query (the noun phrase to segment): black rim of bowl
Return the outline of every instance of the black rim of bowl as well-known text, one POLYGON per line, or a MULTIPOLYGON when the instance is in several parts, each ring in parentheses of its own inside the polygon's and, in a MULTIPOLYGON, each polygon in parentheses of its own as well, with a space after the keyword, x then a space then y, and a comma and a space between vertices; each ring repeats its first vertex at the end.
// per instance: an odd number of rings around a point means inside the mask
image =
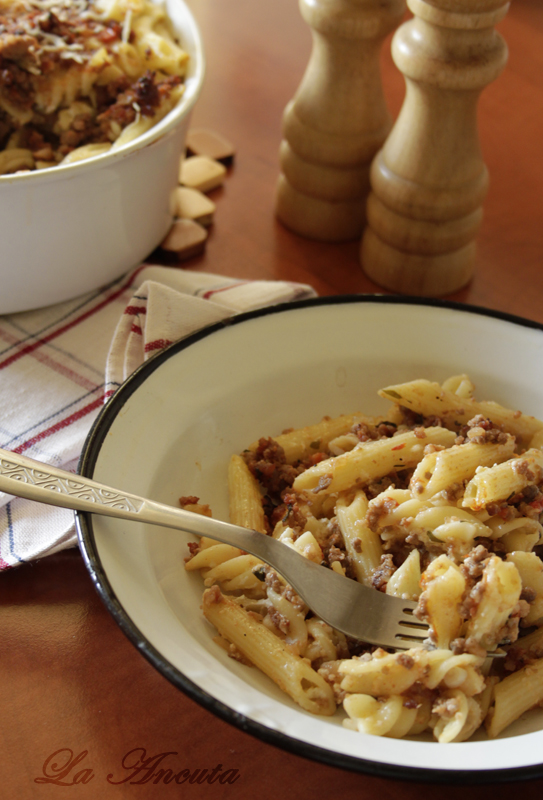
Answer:
MULTIPOLYGON (((304 742, 269 728, 244 716, 208 694, 169 662, 138 629, 119 601, 102 566, 97 550, 91 513, 76 512, 76 525, 79 544, 86 567, 103 602, 123 632, 145 658, 167 679, 203 707, 227 722, 267 743, 308 759, 334 767, 384 778, 415 781, 427 783, 482 784, 533 779, 543 777, 543 764, 525 767, 485 770, 453 770, 400 766, 346 755, 304 742)), ((479 316, 491 317, 517 325, 543 331, 543 325, 531 320, 503 312, 451 301, 391 295, 367 294, 363 295, 334 295, 284 303, 236 315, 224 321, 205 328, 173 344, 140 366, 107 402, 94 423, 86 439, 78 467, 78 474, 92 478, 102 444, 119 411, 130 397, 160 365, 180 351, 224 328, 263 316, 314 306, 368 303, 421 306, 449 309, 479 316)))

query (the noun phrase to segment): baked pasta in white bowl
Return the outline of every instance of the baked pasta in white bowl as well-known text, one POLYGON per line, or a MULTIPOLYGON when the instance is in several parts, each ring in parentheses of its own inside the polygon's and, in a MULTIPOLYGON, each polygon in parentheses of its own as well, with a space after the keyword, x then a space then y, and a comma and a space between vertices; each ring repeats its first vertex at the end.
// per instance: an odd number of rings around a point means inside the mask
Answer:
POLYGON ((431 625, 426 644, 394 652, 349 639, 317 618, 277 573, 250 555, 213 541, 135 525, 129 537, 125 522, 78 517, 80 544, 102 597, 124 631, 157 668, 212 711, 275 744, 334 765, 395 777, 455 781, 514 779, 543 774, 543 679, 543 562, 541 558, 543 506, 543 384, 533 366, 543 345, 543 329, 528 321, 445 302, 364 296, 314 300, 242 315, 182 341, 141 368, 105 408, 89 441, 80 469, 85 475, 139 494, 232 521, 277 538, 306 557, 376 590, 418 601, 417 614, 431 625), (147 456, 134 464, 133 448, 147 456))
POLYGON ((161 241, 171 223, 170 194, 177 182, 178 167, 191 110, 200 90, 204 71, 203 54, 197 27, 183 0, 7 0, 0 1, 0 232, 3 241, 1 314, 58 302, 103 285, 139 262, 161 241))

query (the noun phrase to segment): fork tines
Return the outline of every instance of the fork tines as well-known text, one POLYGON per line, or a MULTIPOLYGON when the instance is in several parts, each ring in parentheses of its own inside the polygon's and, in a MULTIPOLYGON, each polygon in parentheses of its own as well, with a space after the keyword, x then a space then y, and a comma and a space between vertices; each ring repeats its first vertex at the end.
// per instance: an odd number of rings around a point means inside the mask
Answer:
POLYGON ((429 625, 413 615, 417 604, 406 601, 402 616, 398 620, 398 629, 395 635, 395 639, 398 640, 397 649, 403 649, 401 642, 405 642, 407 647, 411 646, 408 641, 414 645, 423 643, 427 639, 429 632, 429 625))

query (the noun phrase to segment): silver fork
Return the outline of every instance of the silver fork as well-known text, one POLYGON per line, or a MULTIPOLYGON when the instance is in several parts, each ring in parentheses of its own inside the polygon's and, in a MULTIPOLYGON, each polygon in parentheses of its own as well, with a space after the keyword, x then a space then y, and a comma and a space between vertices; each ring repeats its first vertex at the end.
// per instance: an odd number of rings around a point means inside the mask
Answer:
POLYGON ((290 547, 270 536, 121 491, 86 478, 42 463, 24 456, 0 449, 0 490, 12 495, 78 511, 114 517, 177 529, 232 545, 255 556, 276 570, 292 587, 314 613, 334 628, 355 639, 389 648, 404 649, 422 644, 428 634, 428 626, 413 616, 415 602, 388 595, 340 575, 303 557, 290 547))

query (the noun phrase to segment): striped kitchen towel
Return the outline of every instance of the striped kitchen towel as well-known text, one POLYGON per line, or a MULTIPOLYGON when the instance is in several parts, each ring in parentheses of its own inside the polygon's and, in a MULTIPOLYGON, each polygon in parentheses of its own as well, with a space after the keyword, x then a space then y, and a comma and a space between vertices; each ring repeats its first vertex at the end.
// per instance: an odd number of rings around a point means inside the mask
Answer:
MULTIPOLYGON (((101 407, 136 367, 171 343, 197 330, 234 314, 282 302, 316 296, 310 286, 282 281, 243 281, 205 273, 144 264, 104 289, 55 306, 0 318, 0 447, 29 456, 45 463, 75 471, 84 441, 101 407)), ((0 493, 0 571, 77 544, 72 511, 31 502, 0 493)))

